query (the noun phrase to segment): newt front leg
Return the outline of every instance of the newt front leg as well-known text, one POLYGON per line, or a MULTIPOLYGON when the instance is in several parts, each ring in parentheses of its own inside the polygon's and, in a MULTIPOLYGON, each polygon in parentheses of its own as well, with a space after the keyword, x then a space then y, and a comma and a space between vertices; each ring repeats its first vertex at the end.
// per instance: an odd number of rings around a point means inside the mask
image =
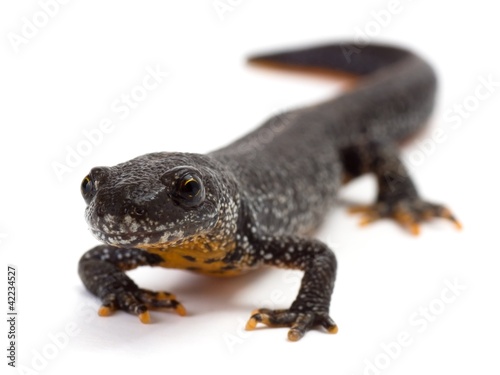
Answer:
POLYGON ((264 309, 258 309, 252 315, 247 324, 246 329, 251 330, 256 327, 257 322, 261 322, 271 327, 289 326, 288 339, 294 341, 301 339, 309 329, 316 325, 321 325, 330 333, 336 333, 338 329, 336 323, 330 318, 329 313, 330 302, 336 276, 337 262, 334 253, 324 244, 319 241, 292 236, 283 236, 281 237, 267 237, 263 240, 259 240, 253 245, 259 258, 263 264, 283 268, 303 270, 304 274, 297 297, 289 309, 276 310, 264 309))
POLYGON ((115 310, 120 309, 138 316, 142 323, 150 323, 148 308, 172 308, 180 315, 186 315, 184 307, 176 300, 174 295, 166 292, 155 292, 139 288, 124 272, 144 265, 155 266, 162 262, 162 258, 155 254, 151 254, 143 250, 132 248, 121 248, 105 245, 100 245, 90 250, 83 255, 79 263, 79 274, 84 284, 88 290, 101 299, 102 305, 98 312, 100 316, 108 316, 115 310))

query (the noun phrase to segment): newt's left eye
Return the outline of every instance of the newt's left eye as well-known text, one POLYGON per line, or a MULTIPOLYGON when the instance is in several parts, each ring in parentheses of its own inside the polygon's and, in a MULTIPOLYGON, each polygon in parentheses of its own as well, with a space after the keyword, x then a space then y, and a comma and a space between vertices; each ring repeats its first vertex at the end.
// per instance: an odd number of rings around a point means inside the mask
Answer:
POLYGON ((187 177, 189 178, 185 178, 181 185, 181 189, 183 193, 190 197, 192 197, 196 196, 200 193, 201 189, 201 185, 199 181, 193 177, 187 177))
POLYGON ((95 184, 91 177, 88 174, 83 180, 81 186, 81 192, 83 197, 87 204, 89 203, 92 198, 94 194, 96 189, 95 184))
POLYGON ((198 176, 190 174, 185 174, 179 181, 177 187, 176 196, 177 200, 184 205, 190 207, 196 206, 202 203, 205 197, 205 192, 203 184, 201 180, 198 176))

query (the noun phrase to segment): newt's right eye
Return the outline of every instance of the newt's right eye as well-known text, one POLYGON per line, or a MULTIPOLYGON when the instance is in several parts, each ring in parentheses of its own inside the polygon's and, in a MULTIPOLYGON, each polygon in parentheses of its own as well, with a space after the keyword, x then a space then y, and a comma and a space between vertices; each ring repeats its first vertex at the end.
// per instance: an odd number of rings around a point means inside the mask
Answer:
POLYGON ((91 177, 88 174, 83 180, 81 186, 81 192, 83 197, 87 204, 88 203, 89 203, 92 198, 94 194, 96 189, 95 184, 91 177))

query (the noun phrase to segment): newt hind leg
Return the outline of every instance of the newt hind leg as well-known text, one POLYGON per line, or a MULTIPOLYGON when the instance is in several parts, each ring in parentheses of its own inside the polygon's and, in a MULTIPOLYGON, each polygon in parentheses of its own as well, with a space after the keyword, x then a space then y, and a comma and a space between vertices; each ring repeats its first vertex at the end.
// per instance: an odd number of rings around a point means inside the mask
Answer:
POLYGON ((442 205, 425 201, 420 197, 412 180, 400 159, 396 148, 392 145, 371 144, 361 147, 350 147, 344 150, 343 155, 344 168, 349 179, 370 172, 374 173, 377 179, 378 189, 378 195, 375 204, 363 206, 355 206, 350 209, 350 213, 359 213, 363 215, 360 224, 366 225, 382 218, 391 218, 415 235, 420 234, 420 223, 436 218, 443 218, 452 222, 458 230, 462 228, 461 224, 447 207, 442 205))

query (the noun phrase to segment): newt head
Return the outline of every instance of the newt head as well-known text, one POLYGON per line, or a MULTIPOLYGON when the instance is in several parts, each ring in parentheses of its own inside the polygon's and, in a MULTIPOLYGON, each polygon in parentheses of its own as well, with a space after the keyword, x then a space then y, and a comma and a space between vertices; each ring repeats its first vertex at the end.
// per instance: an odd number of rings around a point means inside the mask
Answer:
POLYGON ((224 179, 225 173, 218 173, 218 164, 205 155, 182 153, 171 153, 164 152, 143 155, 112 167, 97 167, 92 169, 82 182, 81 191, 87 205, 85 216, 93 235, 106 244, 123 247, 165 247, 183 240, 209 234, 219 227, 219 218, 223 216, 227 218, 227 210, 232 208, 236 212, 235 205, 227 201, 231 194, 231 183, 224 179))

